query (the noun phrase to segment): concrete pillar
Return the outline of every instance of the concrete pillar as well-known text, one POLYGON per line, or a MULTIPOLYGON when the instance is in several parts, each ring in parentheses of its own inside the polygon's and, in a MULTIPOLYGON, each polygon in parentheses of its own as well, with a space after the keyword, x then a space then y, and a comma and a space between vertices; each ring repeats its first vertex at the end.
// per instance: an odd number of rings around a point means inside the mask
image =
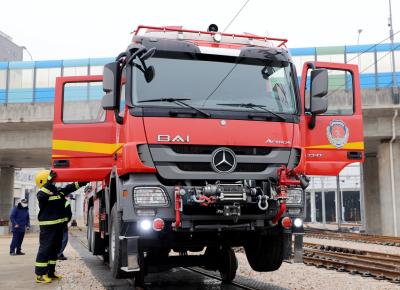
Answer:
POLYGON ((14 175, 15 171, 13 167, 2 167, 0 170, 0 226, 7 226, 8 224, 10 212, 13 205, 14 182, 14 175))
POLYGON ((363 174, 364 190, 365 210, 364 208, 365 216, 365 229, 366 233, 371 234, 381 234, 381 215, 380 190, 379 182, 378 161, 377 154, 366 154, 364 163, 363 164, 363 174))
POLYGON ((393 164, 393 176, 391 173, 391 163, 390 148, 391 144, 388 142, 381 142, 378 147, 378 159, 379 177, 380 209, 382 234, 391 236, 395 235, 399 236, 400 232, 400 194, 399 196, 400 188, 400 142, 393 142, 393 152, 392 156, 393 164), (397 228, 394 227, 397 222, 397 228))
POLYGON ((315 192, 314 187, 310 193, 310 209, 311 221, 312 223, 316 223, 316 209, 315 196, 315 192))

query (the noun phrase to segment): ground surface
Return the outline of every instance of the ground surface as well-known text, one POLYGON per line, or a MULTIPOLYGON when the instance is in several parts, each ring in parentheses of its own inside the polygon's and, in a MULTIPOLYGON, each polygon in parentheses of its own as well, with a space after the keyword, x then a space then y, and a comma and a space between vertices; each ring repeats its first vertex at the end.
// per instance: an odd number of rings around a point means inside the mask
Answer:
MULTIPOLYGON (((97 257, 91 255, 84 246, 84 231, 73 230, 70 242, 66 249, 65 254, 70 259, 59 263, 57 271, 66 276, 63 280, 47 285, 38 284, 34 283, 34 263, 38 244, 38 234, 28 234, 24 240, 23 249, 28 255, 22 256, 9 256, 8 249, 11 236, 0 236, 0 289, 55 289, 59 290, 70 289, 106 289, 121 290, 133 288, 131 280, 113 280, 107 266, 97 257)), ((284 263, 278 271, 271 273, 258 273, 251 270, 243 253, 238 253, 237 256, 239 261, 238 280, 245 282, 252 278, 259 282, 252 283, 259 289, 270 289, 274 290, 289 289, 344 289, 348 290, 357 289, 400 289, 400 285, 355 275, 317 268, 300 264, 294 264, 284 263)), ((219 282, 211 278, 206 278, 184 269, 180 268, 158 274, 150 274, 146 279, 146 286, 151 290, 163 289, 161 290, 205 289, 212 290, 216 289, 233 290, 238 288, 228 285, 223 285, 219 282)), ((305 239, 310 242, 320 242, 331 245, 351 247, 359 249, 367 249, 400 254, 400 248, 366 244, 361 244, 349 242, 305 239)))

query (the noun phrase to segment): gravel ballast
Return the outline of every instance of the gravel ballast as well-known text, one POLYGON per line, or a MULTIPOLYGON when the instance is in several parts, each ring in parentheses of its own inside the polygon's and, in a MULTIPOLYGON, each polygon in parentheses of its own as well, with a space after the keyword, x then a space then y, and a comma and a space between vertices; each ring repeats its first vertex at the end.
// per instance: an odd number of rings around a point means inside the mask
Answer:
POLYGON ((327 270, 322 268, 317 268, 313 266, 307 266, 303 264, 295 264, 283 263, 280 269, 274 272, 266 273, 254 272, 248 264, 246 257, 244 253, 236 253, 239 262, 239 266, 237 274, 252 279, 256 279, 263 282, 278 285, 285 288, 292 289, 313 289, 336 290, 340 289, 353 290, 383 290, 400 289, 399 285, 394 284, 386 281, 381 281, 371 278, 367 278, 356 275, 352 275, 331 270, 327 270))
POLYGON ((77 289, 83 290, 90 289, 106 289, 101 284, 92 274, 90 270, 82 260, 78 252, 68 244, 63 254, 69 259, 64 261, 58 261, 56 271, 65 277, 58 282, 58 289, 62 290, 77 289))

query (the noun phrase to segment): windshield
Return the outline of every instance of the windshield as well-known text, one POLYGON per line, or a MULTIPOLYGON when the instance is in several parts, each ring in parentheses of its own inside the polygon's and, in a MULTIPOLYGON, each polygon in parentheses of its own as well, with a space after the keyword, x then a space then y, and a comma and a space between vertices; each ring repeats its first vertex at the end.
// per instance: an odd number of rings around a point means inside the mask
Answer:
POLYGON ((222 56, 199 54, 182 54, 178 58, 175 53, 173 57, 161 57, 157 55, 145 61, 147 66, 154 65, 155 73, 154 79, 150 82, 146 82, 143 74, 138 68, 133 68, 133 92, 132 96, 135 106, 178 107, 183 107, 178 102, 164 101, 159 99, 171 98, 184 100, 186 104, 200 109, 248 111, 265 111, 280 113, 292 114, 296 112, 296 101, 290 62, 265 60, 252 58, 222 56))

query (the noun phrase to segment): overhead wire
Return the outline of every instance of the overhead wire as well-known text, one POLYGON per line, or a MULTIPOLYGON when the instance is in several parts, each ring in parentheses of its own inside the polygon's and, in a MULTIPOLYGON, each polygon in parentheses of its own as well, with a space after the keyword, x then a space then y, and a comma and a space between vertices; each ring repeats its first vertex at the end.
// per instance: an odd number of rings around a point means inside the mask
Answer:
POLYGON ((239 15, 241 12, 250 1, 251 0, 247 0, 244 4, 239 10, 236 14, 228 24, 223 31, 224 32, 226 31, 235 20, 239 15))

